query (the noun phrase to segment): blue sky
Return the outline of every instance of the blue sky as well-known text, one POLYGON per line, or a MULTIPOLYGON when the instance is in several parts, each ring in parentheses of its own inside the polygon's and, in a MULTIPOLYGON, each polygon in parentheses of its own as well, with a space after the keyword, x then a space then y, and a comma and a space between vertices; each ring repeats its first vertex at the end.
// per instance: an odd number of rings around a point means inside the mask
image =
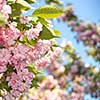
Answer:
POLYGON ((100 0, 62 0, 65 2, 71 2, 73 4, 75 11, 76 14, 82 19, 86 20, 87 21, 98 22, 100 19, 100 0))
MULTIPOLYGON (((84 20, 88 22, 94 22, 98 23, 100 19, 100 10, 99 12, 100 6, 100 0, 63 0, 63 1, 66 6, 66 3, 72 3, 75 13, 79 18, 80 19, 84 20)), ((75 38, 74 38, 76 34, 75 32, 71 32, 69 26, 68 28, 66 23, 64 23, 60 22, 59 25, 57 21, 54 21, 55 27, 56 28, 62 33, 62 38, 66 38, 66 40, 71 41, 72 41, 73 46, 75 47, 78 54, 81 55, 85 63, 88 63, 93 65, 97 65, 99 64, 92 59, 93 58, 87 57, 85 50, 86 50, 86 48, 82 43, 83 42, 77 43, 75 38)))

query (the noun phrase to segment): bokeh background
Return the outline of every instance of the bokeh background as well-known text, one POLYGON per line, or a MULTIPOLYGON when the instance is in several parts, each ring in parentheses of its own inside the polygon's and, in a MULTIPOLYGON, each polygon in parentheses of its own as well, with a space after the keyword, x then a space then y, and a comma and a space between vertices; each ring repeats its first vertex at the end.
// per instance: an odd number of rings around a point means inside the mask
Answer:
MULTIPOLYGON (((79 19, 86 21, 86 22, 97 23, 99 24, 100 22, 100 0, 62 0, 64 4, 65 8, 67 4, 71 3, 73 6, 75 14, 77 15, 79 19)), ((77 53, 82 57, 84 62, 88 64, 94 65, 95 67, 95 65, 99 67, 100 69, 100 64, 92 59, 91 57, 87 56, 86 51, 88 49, 90 49, 88 47, 84 46, 82 42, 77 43, 76 38, 75 40, 76 34, 75 32, 71 32, 70 26, 69 28, 67 25, 67 23, 59 22, 57 20, 53 20, 54 28, 59 30, 61 33, 61 38, 56 40, 60 43, 63 39, 64 39, 68 41, 71 41, 72 43, 72 44, 76 50, 77 53)), ((42 5, 46 5, 45 4, 44 0, 37 0, 37 4, 34 4, 32 5, 34 8, 35 9, 40 6, 42 5)), ((93 98, 88 94, 85 96, 85 100, 100 100, 100 98, 97 99, 93 98)), ((26 14, 30 14, 33 12, 31 11, 30 11, 26 14)))

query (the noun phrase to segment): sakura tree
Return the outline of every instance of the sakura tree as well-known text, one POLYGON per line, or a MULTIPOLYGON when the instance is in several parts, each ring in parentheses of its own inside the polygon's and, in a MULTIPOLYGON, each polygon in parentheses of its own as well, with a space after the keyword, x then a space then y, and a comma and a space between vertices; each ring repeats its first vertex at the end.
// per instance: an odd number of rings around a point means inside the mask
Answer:
POLYGON ((46 5, 36 8, 32 4, 36 5, 37 0, 0 0, 0 92, 1 100, 84 100, 85 93, 90 93, 94 97, 100 97, 100 72, 99 67, 85 64, 81 57, 77 53, 73 46, 67 41, 62 44, 56 43, 56 38, 60 38, 60 32, 53 28, 52 20, 55 18, 60 21, 67 22, 70 27, 72 27, 72 31, 77 31, 77 40, 83 42, 85 46, 89 46, 91 48, 86 52, 93 57, 98 61, 100 61, 100 53, 99 55, 100 41, 100 26, 93 23, 87 23, 81 20, 75 15, 73 10, 72 5, 68 5, 66 9, 65 9, 61 0, 45 0, 46 5), (29 13, 30 10, 32 14, 29 13))
POLYGON ((64 12, 61 9, 53 6, 44 6, 39 8, 34 11, 32 15, 28 16, 22 16, 23 13, 28 11, 29 9, 33 9, 31 5, 30 4, 36 2, 33 0, 26 0, 28 1, 22 0, 1 0, 0 3, 0 78, 0 93, 3 100, 14 100, 20 97, 22 93, 26 92, 29 88, 35 87, 38 85, 33 83, 36 81, 37 76, 38 72, 39 74, 43 68, 49 65, 52 61, 56 59, 56 56, 58 56, 60 52, 60 48, 57 47, 54 51, 54 47, 53 49, 55 42, 54 38, 58 37, 56 33, 57 31, 52 28, 50 22, 45 18, 54 18, 59 16, 64 12))

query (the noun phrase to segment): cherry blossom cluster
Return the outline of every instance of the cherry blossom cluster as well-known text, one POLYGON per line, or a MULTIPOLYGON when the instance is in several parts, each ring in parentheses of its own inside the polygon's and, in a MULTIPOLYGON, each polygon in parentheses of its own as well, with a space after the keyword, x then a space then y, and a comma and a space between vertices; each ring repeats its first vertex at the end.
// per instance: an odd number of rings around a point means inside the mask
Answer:
POLYGON ((68 93, 72 95, 69 95, 70 98, 74 98, 75 100, 79 99, 80 100, 84 100, 84 97, 85 93, 89 93, 92 95, 90 96, 96 97, 96 98, 100 96, 99 91, 100 76, 99 78, 100 71, 98 67, 89 65, 90 64, 85 64, 79 55, 77 55, 74 48, 69 44, 68 43, 65 47, 65 51, 68 56, 69 61, 70 61, 69 63, 65 65, 65 72, 67 75, 67 85, 71 87, 72 88, 70 92, 68 93))
POLYGON ((68 92, 67 96, 68 100, 72 99, 79 100, 84 100, 84 97, 86 93, 90 93, 91 95, 92 96, 96 98, 100 96, 99 93, 99 86, 100 80, 98 79, 100 79, 99 75, 100 71, 98 67, 89 65, 90 64, 85 64, 79 55, 77 55, 74 48, 68 43, 64 46, 63 46, 65 54, 66 57, 67 55, 67 59, 64 59, 64 61, 67 60, 69 61, 63 66, 61 63, 61 61, 55 61, 52 65, 51 63, 51 67, 48 67, 48 72, 55 77, 58 81, 60 88, 62 88, 67 89, 64 91, 68 90, 68 92), (69 90, 70 88, 70 92, 69 90))
MULTIPOLYGON (((30 87, 32 83, 31 82, 34 77, 34 75, 33 73, 28 71, 28 69, 27 69, 29 64, 33 64, 35 65, 37 69, 42 68, 47 66, 52 62, 50 61, 54 60, 60 53, 59 49, 57 53, 56 52, 57 50, 52 53, 46 57, 45 54, 49 51, 51 46, 52 46, 52 41, 46 40, 38 40, 35 46, 30 46, 30 47, 24 44, 20 43, 16 43, 17 38, 20 36, 22 41, 22 36, 20 31, 16 32, 15 32, 16 30, 13 31, 11 28, 8 28, 3 30, 3 27, 0 28, 2 29, 1 31, 2 37, 4 41, 4 43, 1 38, 0 41, 3 42, 2 45, 5 48, 0 49, 0 73, 5 75, 6 74, 6 80, 8 83, 8 85, 11 89, 10 93, 5 96, 6 99, 8 100, 8 98, 12 98, 16 97, 20 95, 20 93, 22 93, 28 90, 30 87), (8 66, 12 66, 13 72, 12 72, 8 74, 5 73, 8 71, 8 66), (46 58, 48 57, 49 59, 46 58)), ((12 100, 14 99, 10 99, 12 100)))
POLYGON ((53 77, 52 75, 47 75, 49 76, 46 76, 44 80, 41 80, 43 81, 39 83, 39 87, 36 89, 34 88, 29 90, 27 94, 25 94, 27 95, 23 97, 22 100, 32 99, 33 100, 66 100, 67 96, 66 91, 63 89, 61 89, 58 83, 58 80, 53 77))
POLYGON ((92 97, 95 97, 96 98, 100 96, 99 91, 100 76, 99 78, 100 71, 98 67, 87 64, 84 63, 80 56, 76 54, 75 50, 69 42, 64 45, 66 46, 62 46, 64 49, 65 55, 67 58, 66 60, 64 57, 64 61, 67 60, 69 61, 63 66, 63 64, 61 64, 61 60, 59 63, 59 60, 54 62, 54 64, 53 62, 49 68, 48 66, 48 73, 52 75, 58 80, 58 85, 59 83, 60 88, 64 88, 66 92, 67 89, 68 91, 67 96, 68 100, 72 99, 77 100, 84 100, 84 97, 86 93, 90 93, 92 97), (70 92, 69 90, 70 88, 70 92))
POLYGON ((73 31, 77 32, 78 34, 78 39, 81 40, 86 44, 91 45, 95 45, 96 44, 97 45, 99 41, 100 43, 100 40, 99 35, 100 35, 97 28, 99 28, 97 27, 99 26, 94 23, 87 23, 83 21, 78 20, 78 19, 74 13, 72 6, 70 4, 70 7, 69 5, 65 11, 65 14, 62 15, 61 18, 64 22, 67 21, 68 22, 68 26, 69 25, 72 27, 73 31))
MULTIPOLYGON (((23 34, 14 26, 9 25, 11 26, 6 28, 1 27, 1 33, 2 35, 0 39, 1 42, 0 42, 3 48, 1 49, 0 50, 0 73, 4 75, 6 75, 5 78, 6 82, 7 80, 8 85, 11 89, 10 93, 7 94, 4 98, 7 100, 15 100, 15 98, 20 96, 20 93, 22 93, 28 90, 30 87, 32 83, 32 81, 35 76, 32 72, 29 72, 28 67, 29 64, 34 64, 35 67, 36 65, 36 69, 41 69, 47 67, 45 66, 49 66, 49 64, 59 56, 61 52, 61 48, 58 47, 52 52, 50 49, 53 44, 54 43, 50 40, 38 40, 35 46, 27 46, 27 45, 22 43, 18 43, 16 42, 17 38, 20 38, 22 42, 23 38, 23 34), (12 66, 10 67, 14 70, 8 74, 7 75, 8 70, 8 66, 12 66), (46 52, 50 51, 50 53, 48 53, 46 52), (47 55, 45 54, 47 53, 47 55)), ((38 33, 43 29, 41 29, 42 27, 39 22, 39 24, 37 24, 38 27, 33 28, 33 35, 35 35, 34 38, 37 38, 37 35, 34 34, 40 34, 38 33), (40 29, 40 31, 38 30, 40 29), (39 27, 40 25, 40 28, 39 27)), ((26 32, 25 33, 26 35, 26 32)), ((32 32, 31 33, 32 35, 32 32)))
POLYGON ((96 60, 100 61, 99 52, 100 38, 100 28, 99 24, 93 23, 89 23, 82 20, 79 20, 75 14, 74 13, 73 9, 71 5, 69 5, 65 11, 65 12, 59 19, 63 21, 68 23, 68 24, 72 29, 72 31, 77 32, 77 39, 78 41, 82 41, 84 44, 90 46, 88 47, 92 47, 87 51, 90 52, 90 49, 92 49, 92 53, 89 53, 89 55, 92 55, 94 58, 94 54, 96 59, 96 60), (94 48, 94 52, 93 50, 94 48))
POLYGON ((65 54, 66 55, 70 58, 64 59, 69 61, 65 64, 63 64, 63 60, 59 59, 59 57, 55 60, 47 67, 46 68, 46 73, 49 75, 44 76, 44 75, 39 77, 41 77, 39 81, 39 87, 37 88, 33 88, 26 93, 21 99, 24 100, 30 99, 35 100, 67 100, 65 99, 72 100, 84 100, 85 95, 86 93, 90 93, 91 95, 92 96, 96 98, 99 97, 99 86, 100 84, 99 77, 100 79, 99 74, 100 72, 98 68, 84 63, 81 58, 81 57, 77 55, 73 47, 68 43, 65 47, 63 46, 65 54))
MULTIPOLYGON (((59 59, 60 55, 60 54, 63 50, 62 51, 61 47, 54 47, 54 50, 52 54, 50 51, 50 58, 48 57, 49 60, 51 60, 52 63, 51 63, 47 66, 45 70, 47 71, 48 75, 44 76, 45 75, 41 75, 39 79, 40 79, 38 85, 40 85, 36 88, 34 88, 30 89, 24 96, 19 99, 26 100, 30 99, 33 100, 66 100, 68 98, 67 95, 66 88, 66 84, 67 76, 64 74, 65 68, 61 63, 59 63, 57 59, 59 59)), ((41 66, 45 64, 40 64, 42 65, 38 65, 41 66)))
POLYGON ((9 14, 11 14, 11 8, 8 4, 7 6, 6 0, 0 0, 0 13, 2 13, 5 19, 8 19, 9 18, 9 14))
POLYGON ((15 100, 20 97, 22 93, 27 92, 30 87, 31 89, 32 82, 34 79, 36 75, 37 74, 33 71, 34 69, 37 71, 44 68, 48 67, 51 63, 54 60, 59 56, 61 52, 61 48, 57 47, 52 48, 52 51, 51 48, 53 45, 53 41, 51 40, 40 39, 39 36, 42 30, 43 26, 40 22, 38 22, 34 24, 30 23, 30 22, 29 18, 24 16, 23 18, 21 15, 19 19, 15 18, 12 20, 15 20, 15 21, 11 21, 10 16, 9 16, 12 12, 11 6, 7 5, 7 1, 5 0, 1 0, 0 3, 0 13, 3 14, 4 19, 6 23, 2 23, 4 24, 0 26, 0 76, 0 88, 2 84, 4 88, 1 90, 0 90, 1 92, 5 91, 7 91, 2 94, 3 96, 3 100, 15 100), (24 26, 21 27, 25 27, 21 30, 19 27, 19 24, 24 26), (30 65, 34 66, 33 67, 33 70, 30 70, 30 65), (30 25, 30 27, 24 28, 28 25, 30 25), (16 21, 17 20, 19 20, 19 22, 16 21), (4 83, 6 84, 3 84, 4 83))

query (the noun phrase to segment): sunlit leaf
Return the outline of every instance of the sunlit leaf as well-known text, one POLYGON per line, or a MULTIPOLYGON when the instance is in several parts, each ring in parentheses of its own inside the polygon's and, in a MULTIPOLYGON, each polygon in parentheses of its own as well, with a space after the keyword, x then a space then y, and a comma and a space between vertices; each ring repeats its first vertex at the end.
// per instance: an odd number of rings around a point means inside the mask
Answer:
MULTIPOLYGON (((30 6, 30 4, 25 0, 17 0, 17 4, 18 3, 28 8, 32 8, 32 6, 30 6)), ((29 1, 30 1, 31 0, 29 0, 29 1)))
POLYGON ((33 15, 36 16, 44 18, 55 18, 61 15, 62 13, 63 15, 63 10, 54 6, 44 6, 42 7, 41 7, 37 9, 33 12, 33 15))
POLYGON ((4 17, 2 13, 0 13, 0 26, 2 26, 4 22, 4 17))
POLYGON ((47 26, 43 25, 43 28, 41 32, 39 37, 40 39, 44 39, 49 40, 47 39, 57 38, 57 36, 55 36, 54 30, 51 28, 47 26))

